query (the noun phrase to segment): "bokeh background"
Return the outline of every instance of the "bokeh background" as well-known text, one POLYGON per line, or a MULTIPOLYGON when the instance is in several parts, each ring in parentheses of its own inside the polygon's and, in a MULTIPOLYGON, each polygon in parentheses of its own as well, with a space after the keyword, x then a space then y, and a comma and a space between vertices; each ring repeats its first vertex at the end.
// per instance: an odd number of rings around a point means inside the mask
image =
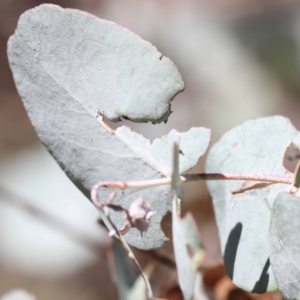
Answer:
MULTIPOLYGON (((296 127, 300 128, 300 0, 184 0, 62 0, 51 2, 65 7, 76 8, 87 11, 102 18, 110 20, 130 29, 152 43, 166 56, 173 60, 181 72, 187 88, 174 99, 172 106, 173 113, 166 124, 135 124, 125 121, 110 125, 115 128, 125 124, 152 140, 175 128, 180 131, 185 131, 194 126, 202 126, 212 129, 212 143, 218 140, 222 134, 234 126, 248 119, 279 114, 288 117, 296 127)), ((115 288, 110 278, 106 255, 107 233, 97 222, 98 214, 91 204, 69 181, 38 140, 14 86, 6 55, 6 44, 9 36, 13 34, 20 14, 28 9, 45 2, 36 0, 0 0, 0 296, 13 288, 25 288, 40 300, 56 299, 71 300, 117 299, 115 288)), ((225 274, 222 264, 217 231, 210 197, 204 183, 197 182, 184 187, 185 211, 193 211, 207 254, 203 270, 206 291, 211 299, 281 299, 280 293, 268 294, 261 296, 251 295, 235 288, 225 274)), ((157 261, 156 256, 167 256, 173 260, 172 248, 170 244, 166 248, 150 253, 136 252, 143 265, 152 260, 156 265, 152 281, 156 295, 166 299, 183 299, 178 289, 175 269, 157 261)), ((169 215, 164 219, 164 229, 169 235, 171 226, 169 215)), ((192 172, 203 172, 204 157, 192 172)))

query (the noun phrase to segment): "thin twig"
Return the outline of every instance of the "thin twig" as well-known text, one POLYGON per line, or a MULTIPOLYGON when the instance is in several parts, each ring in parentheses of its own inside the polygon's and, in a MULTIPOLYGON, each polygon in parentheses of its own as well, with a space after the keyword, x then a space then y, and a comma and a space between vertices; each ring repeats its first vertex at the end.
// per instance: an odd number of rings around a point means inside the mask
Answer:
MULTIPOLYGON (((293 177, 288 177, 268 175, 249 174, 227 173, 201 173, 199 174, 185 174, 180 176, 181 183, 185 183, 197 181, 220 180, 239 180, 254 181, 261 182, 272 183, 293 184, 293 177)), ((97 190, 101 187, 110 188, 117 188, 122 190, 127 189, 134 189, 151 187, 171 184, 172 177, 143 181, 133 181, 127 182, 123 181, 119 182, 101 182, 95 185, 93 189, 97 190)))
POLYGON ((185 181, 182 182, 187 182, 209 180, 240 180, 253 181, 271 183, 275 183, 292 184, 293 182, 293 177, 289 177, 277 176, 270 175, 250 174, 228 173, 201 173, 199 174, 190 174, 182 175, 180 176, 185 178, 185 181))
MULTIPOLYGON (((107 187, 105 183, 100 183, 96 185, 92 188, 91 194, 91 198, 96 207, 98 207, 105 216, 107 220, 112 227, 116 234, 120 240, 124 248, 127 252, 128 253, 128 257, 133 261, 139 270, 144 281, 147 289, 147 295, 150 300, 154 300, 154 297, 150 283, 147 277, 139 263, 133 253, 130 247, 117 227, 112 220, 109 213, 109 208, 105 204, 111 202, 111 199, 116 195, 112 193, 109 200, 103 203, 101 203, 98 197, 98 191, 100 187, 107 187)), ((114 187, 119 187, 119 188, 123 186, 122 182, 120 183, 116 183, 114 187)))

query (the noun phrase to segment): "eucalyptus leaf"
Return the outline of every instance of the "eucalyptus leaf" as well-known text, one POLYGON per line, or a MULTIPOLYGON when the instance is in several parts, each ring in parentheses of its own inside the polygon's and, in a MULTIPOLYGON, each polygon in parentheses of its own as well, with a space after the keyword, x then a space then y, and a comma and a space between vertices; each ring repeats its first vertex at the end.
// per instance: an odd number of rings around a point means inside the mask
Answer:
MULTIPOLYGON (((283 184, 266 185, 259 189, 251 189, 242 193, 232 194, 243 187, 246 181, 237 181, 223 180, 221 181, 210 181, 206 183, 213 198, 213 202, 221 243, 221 247, 227 272, 230 277, 236 285, 248 291, 259 293, 275 290, 277 286, 273 273, 270 267, 268 243, 268 234, 272 207, 276 195, 281 191, 287 191, 289 187, 283 184)), ((260 174, 293 177, 284 167, 282 162, 286 148, 293 142, 299 147, 300 143, 300 134, 292 125, 288 119, 278 116, 270 117, 247 121, 235 127, 223 135, 219 142, 214 145, 209 153, 206 165, 206 173, 227 173, 260 174)))
POLYGON ((300 198, 282 191, 277 196, 272 207, 271 222, 269 233, 269 238, 270 258, 271 266, 279 288, 285 299, 291 300, 292 299, 299 299, 300 289, 300 267, 300 205, 300 198))
POLYGON ((189 300, 193 299, 194 292, 195 288, 195 283, 197 272, 199 266, 203 260, 204 256, 204 252, 199 235, 195 221, 190 213, 186 214, 184 218, 182 218, 178 215, 177 202, 175 198, 173 201, 172 225, 173 237, 173 244, 178 276, 180 286, 185 300, 189 300))
MULTIPOLYGON (((205 152, 210 138, 210 131, 203 128, 193 128, 186 133, 179 133, 173 130, 168 135, 150 142, 125 126, 114 131, 104 121, 103 116, 115 122, 125 116, 134 121, 149 122, 160 122, 166 120, 170 113, 170 102, 176 94, 183 90, 184 86, 181 76, 173 63, 150 44, 128 30, 116 24, 77 10, 65 9, 55 5, 44 4, 26 12, 19 19, 17 30, 8 43, 8 56, 10 65, 17 88, 32 123, 39 137, 56 160, 72 181, 88 196, 92 187, 99 181, 130 181, 154 179, 170 176, 172 168, 172 146, 175 140, 181 139, 181 148, 185 155, 180 164, 180 171, 184 172, 193 167, 205 152)), ((172 194, 169 187, 162 186, 149 189, 119 193, 114 203, 129 207, 134 200, 141 196, 157 214, 152 218, 148 230, 142 236, 138 230, 132 228, 125 236, 127 242, 141 249, 151 249, 163 246, 168 240, 164 235, 160 226, 161 219, 171 208, 172 194)), ((122 213, 112 212, 112 219, 120 229, 123 225, 124 219, 122 213)), ((112 190, 100 190, 100 199, 106 200, 112 190)))

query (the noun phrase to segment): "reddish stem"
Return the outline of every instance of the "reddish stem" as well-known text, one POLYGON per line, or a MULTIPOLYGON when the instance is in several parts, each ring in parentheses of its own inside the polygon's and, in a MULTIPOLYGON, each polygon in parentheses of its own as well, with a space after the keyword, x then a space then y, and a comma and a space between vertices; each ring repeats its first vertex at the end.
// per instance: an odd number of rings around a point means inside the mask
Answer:
POLYGON ((185 181, 182 182, 187 182, 205 180, 237 180, 256 181, 260 182, 277 183, 292 184, 293 182, 293 177, 287 177, 268 175, 249 174, 227 173, 201 173, 199 174, 188 174, 182 175, 180 176, 185 178, 185 181))

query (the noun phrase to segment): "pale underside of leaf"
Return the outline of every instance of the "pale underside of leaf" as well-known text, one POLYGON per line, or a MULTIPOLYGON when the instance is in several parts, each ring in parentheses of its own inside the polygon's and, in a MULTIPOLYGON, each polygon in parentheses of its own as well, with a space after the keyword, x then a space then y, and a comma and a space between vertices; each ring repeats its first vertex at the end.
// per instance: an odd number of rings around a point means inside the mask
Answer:
MULTIPOLYGON (((8 57, 18 91, 39 137, 56 160, 72 181, 88 196, 93 185, 100 181, 134 181, 161 178, 169 172, 172 162, 172 140, 182 139, 186 158, 182 161, 181 172, 186 171, 195 165, 208 146, 210 133, 206 128, 195 128, 183 134, 172 131, 169 135, 157 140, 151 145, 147 140, 123 127, 115 132, 104 123, 100 114, 112 120, 119 120, 123 115, 135 121, 160 122, 168 117, 170 110, 169 105, 174 96, 183 89, 183 83, 180 75, 173 63, 167 58, 163 57, 153 46, 131 32, 111 22, 101 20, 89 14, 52 5, 42 5, 23 14, 20 19, 16 33, 8 41, 8 57)), ((132 245, 142 249, 151 249, 163 246, 167 241, 160 227, 161 218, 171 209, 172 194, 169 187, 163 186, 149 189, 120 192, 113 202, 128 207, 137 198, 142 196, 156 214, 151 220, 149 228, 142 236, 138 230, 132 228, 124 237, 132 245)), ((122 213, 112 213, 112 219, 120 229, 123 225, 124 219, 122 213)), ((100 199, 105 200, 112 190, 100 190, 100 199)))
POLYGON ((271 222, 269 234, 269 242, 271 266, 279 288, 285 299, 291 300, 292 299, 299 299, 300 285, 300 203, 300 198, 285 192, 282 192, 277 195, 273 205, 271 217, 271 222))
POLYGON ((179 282, 183 295, 185 300, 192 300, 194 293, 196 276, 198 267, 196 258, 203 257, 204 251, 200 240, 199 235, 196 224, 191 214, 187 214, 184 218, 179 217, 176 202, 176 198, 173 201, 172 225, 173 237, 173 244, 176 263, 179 282))
MULTIPOLYGON (((281 191, 287 191, 289 186, 281 184, 273 184, 260 189, 255 189, 233 195, 231 192, 241 189, 245 181, 211 181, 206 183, 213 198, 214 209, 218 226, 223 256, 228 274, 236 285, 246 290, 261 293, 276 289, 277 285, 270 266, 268 244, 268 234, 272 205, 277 194, 281 191)), ((299 147, 300 143, 300 134, 291 124, 289 120, 283 117, 277 116, 247 121, 224 134, 220 141, 215 144, 209 153, 205 172, 212 173, 232 173, 261 174, 283 176, 291 175, 283 166, 282 162, 286 148, 293 142, 299 147)))

